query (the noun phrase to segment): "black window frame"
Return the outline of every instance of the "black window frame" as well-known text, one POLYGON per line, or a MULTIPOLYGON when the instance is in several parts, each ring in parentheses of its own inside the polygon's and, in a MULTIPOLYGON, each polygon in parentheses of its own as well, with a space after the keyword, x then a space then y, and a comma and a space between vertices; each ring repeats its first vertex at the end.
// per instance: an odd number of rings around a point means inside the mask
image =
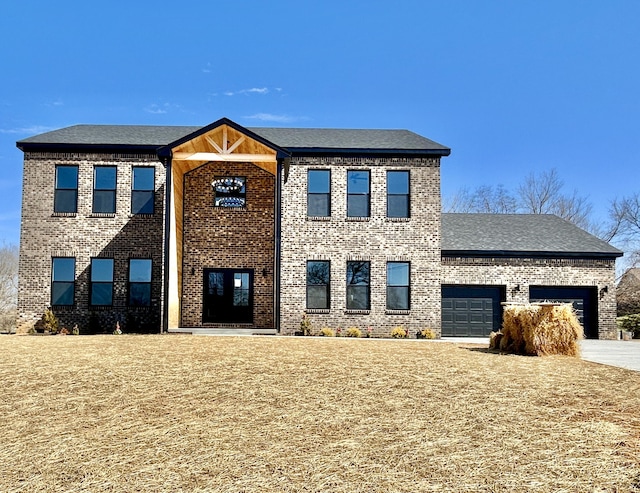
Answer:
POLYGON ((155 167, 151 166, 132 166, 131 183, 131 215, 148 214, 155 214, 155 186, 156 182, 155 171, 155 167), (145 187, 136 187, 136 182, 135 178, 136 170, 150 170, 153 174, 153 180, 151 188, 145 187), (146 206, 151 203, 151 210, 147 210, 146 206), (140 200, 141 197, 146 197, 146 199, 140 200))
POLYGON ((114 258, 100 257, 92 257, 90 265, 90 273, 89 306, 113 306, 114 302, 114 289, 115 267, 115 262, 114 258), (111 261, 111 281, 98 280, 94 280, 94 275, 96 271, 94 266, 94 262, 103 261, 107 261, 111 261), (98 291, 97 286, 106 286, 110 286, 110 303, 94 303, 94 297, 98 291))
POLYGON ((227 175, 223 176, 215 176, 212 183, 213 195, 213 205, 217 208, 227 208, 232 209, 241 208, 246 208, 247 202, 247 178, 244 176, 234 176, 227 175), (232 188, 237 186, 240 182, 242 185, 237 191, 232 188))
POLYGON ((153 278, 153 260, 150 258, 130 258, 128 264, 128 292, 127 294, 128 306, 145 307, 151 306, 153 278), (148 277, 148 281, 131 280, 133 271, 132 266, 132 262, 139 262, 144 261, 149 263, 148 277), (141 286, 145 288, 146 299, 142 303, 137 301, 131 296, 136 292, 137 288, 141 288, 141 286))
POLYGON ((331 169, 309 169, 307 172, 307 216, 312 217, 331 217, 331 169), (311 191, 311 177, 312 173, 325 174, 327 175, 327 182, 328 188, 326 192, 321 192, 311 191), (319 197, 325 197, 326 201, 326 209, 325 213, 317 214, 312 212, 317 212, 316 208, 313 211, 314 205, 312 205, 313 199, 319 197))
POLYGON ((73 214, 77 213, 78 207, 78 193, 79 171, 79 167, 76 165, 56 165, 55 169, 54 198, 54 213, 67 214, 73 214), (75 171, 75 186, 61 186, 59 171, 65 168, 74 169, 75 171), (69 196, 73 196, 73 207, 63 207, 63 202, 68 199, 69 196))
POLYGON ((411 179, 409 170, 388 170, 386 175, 387 181, 387 218, 411 218, 411 179), (389 190, 389 185, 390 181, 389 178, 390 174, 402 174, 406 175, 407 184, 406 182, 407 192, 405 193, 391 193, 389 190), (391 199, 396 197, 406 197, 406 213, 402 215, 392 214, 390 204, 393 201, 391 199))
POLYGON ((371 170, 347 170, 347 217, 371 217, 371 170), (353 191, 353 185, 351 185, 350 175, 353 173, 366 173, 368 178, 367 183, 367 191, 365 192, 353 191), (357 199, 362 197, 366 197, 366 214, 353 214, 351 209, 355 207, 356 198, 357 199))
POLYGON ((370 310, 371 302, 370 288, 371 280, 371 261, 347 261, 346 272, 346 306, 347 310, 370 310), (366 299, 365 304, 355 304, 356 299, 355 294, 359 293, 365 293, 366 299), (358 275, 356 271, 361 271, 366 264, 366 279, 359 279, 354 276, 358 275), (359 267, 355 272, 354 267, 359 267))
POLYGON ((392 310, 407 311, 411 309, 411 263, 407 261, 387 261, 386 302, 386 310, 392 310), (389 268, 392 264, 401 265, 406 265, 407 271, 407 275, 406 284, 395 283, 391 284, 389 268), (394 291, 400 291, 401 289, 406 290, 404 304, 391 305, 390 302, 397 297, 397 293, 395 296, 391 294, 394 291))
POLYGON ((73 306, 75 303, 76 257, 52 257, 51 268, 51 306, 73 306), (56 279, 56 274, 57 270, 55 265, 57 260, 73 260, 73 272, 70 280, 67 278, 63 279, 56 279), (57 302, 61 298, 56 294, 64 290, 64 286, 71 286, 71 302, 63 303, 57 302))
POLYGON ((116 210, 117 171, 117 166, 94 166, 94 181, 93 190, 92 213, 97 214, 115 214, 116 210), (98 187, 98 173, 108 169, 113 171, 113 183, 112 188, 98 187), (103 200, 98 200, 98 197, 110 198, 109 202, 109 207, 105 208, 105 210, 97 210, 97 205, 103 203, 103 200))
POLYGON ((307 260, 306 267, 306 308, 310 309, 329 310, 331 305, 330 301, 331 297, 330 283, 331 279, 331 265, 329 260, 307 260), (324 287, 325 305, 321 306, 317 303, 309 303, 313 298, 310 291, 321 290, 317 287, 324 287), (309 271, 313 264, 321 264, 325 265, 326 279, 321 279, 309 271), (315 280, 323 282, 311 282, 315 280))

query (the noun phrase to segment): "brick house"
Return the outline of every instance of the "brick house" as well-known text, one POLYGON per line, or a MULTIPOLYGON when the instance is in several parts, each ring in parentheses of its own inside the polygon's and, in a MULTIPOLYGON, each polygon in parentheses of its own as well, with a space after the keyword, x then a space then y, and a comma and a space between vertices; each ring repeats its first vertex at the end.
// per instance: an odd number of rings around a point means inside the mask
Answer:
POLYGON ((18 332, 27 332, 50 306, 65 326, 78 325, 83 333, 111 331, 117 322, 130 331, 273 333, 294 334, 305 312, 315 327, 372 327, 376 336, 386 336, 394 326, 403 325, 413 331, 431 326, 440 335, 486 335, 501 324, 501 302, 552 299, 572 301, 582 315, 588 337, 615 338, 614 266, 621 252, 576 227, 553 216, 441 214, 440 159, 450 154, 450 149, 407 130, 374 130, 246 128, 223 118, 205 127, 78 125, 27 138, 16 143, 24 153, 18 332))

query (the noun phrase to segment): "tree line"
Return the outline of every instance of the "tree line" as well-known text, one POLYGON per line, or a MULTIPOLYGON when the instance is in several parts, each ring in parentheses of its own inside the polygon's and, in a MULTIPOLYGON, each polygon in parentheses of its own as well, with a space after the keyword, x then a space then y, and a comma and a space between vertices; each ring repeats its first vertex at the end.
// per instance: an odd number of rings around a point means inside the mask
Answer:
POLYGON ((605 241, 614 243, 624 250, 627 257, 625 264, 632 266, 640 265, 640 193, 615 199, 610 203, 606 219, 598 221, 593 220, 593 206, 586 196, 579 194, 576 190, 567 192, 563 182, 556 169, 529 174, 513 191, 501 185, 481 185, 472 189, 461 189, 451 197, 445 198, 443 208, 444 212, 512 214, 518 213, 531 214, 554 214, 597 236, 605 241))

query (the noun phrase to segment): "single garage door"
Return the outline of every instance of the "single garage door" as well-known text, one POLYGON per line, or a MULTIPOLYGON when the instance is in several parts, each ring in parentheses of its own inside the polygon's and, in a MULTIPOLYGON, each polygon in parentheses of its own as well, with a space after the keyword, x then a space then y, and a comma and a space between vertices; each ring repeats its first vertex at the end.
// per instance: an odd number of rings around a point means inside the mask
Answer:
POLYGON ((502 323, 502 308, 500 303, 505 299, 505 288, 501 286, 442 286, 442 336, 479 337, 488 336, 490 332, 499 330, 502 323))
POLYGON ((530 302, 541 302, 548 301, 552 302, 571 303, 576 311, 579 319, 584 328, 586 338, 598 339, 597 287, 575 287, 553 286, 530 286, 529 293, 530 302))

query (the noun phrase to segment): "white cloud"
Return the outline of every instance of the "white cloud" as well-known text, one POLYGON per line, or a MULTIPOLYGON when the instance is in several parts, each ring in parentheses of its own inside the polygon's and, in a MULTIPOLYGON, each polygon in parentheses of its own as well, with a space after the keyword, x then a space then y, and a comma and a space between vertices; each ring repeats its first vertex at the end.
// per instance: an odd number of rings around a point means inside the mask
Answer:
POLYGON ((166 114, 167 110, 163 107, 160 106, 156 104, 152 104, 148 106, 145 109, 146 112, 152 114, 166 114))
POLYGON ((152 103, 143 110, 151 114, 165 114, 173 110, 182 110, 181 105, 170 103, 166 103, 160 104, 152 103))
POLYGON ((13 134, 34 135, 43 133, 54 130, 56 127, 49 127, 36 125, 29 127, 24 127, 8 129, 0 129, 0 133, 5 134, 13 134))
POLYGON ((305 120, 309 119, 306 117, 296 117, 288 115, 281 115, 266 113, 256 113, 256 114, 244 117, 250 119, 264 121, 283 123, 288 123, 296 121, 305 120))
POLYGON ((247 89, 243 89, 236 91, 225 91, 223 94, 227 96, 243 95, 256 94, 260 94, 264 95, 269 93, 269 89, 266 87, 254 87, 247 89))

